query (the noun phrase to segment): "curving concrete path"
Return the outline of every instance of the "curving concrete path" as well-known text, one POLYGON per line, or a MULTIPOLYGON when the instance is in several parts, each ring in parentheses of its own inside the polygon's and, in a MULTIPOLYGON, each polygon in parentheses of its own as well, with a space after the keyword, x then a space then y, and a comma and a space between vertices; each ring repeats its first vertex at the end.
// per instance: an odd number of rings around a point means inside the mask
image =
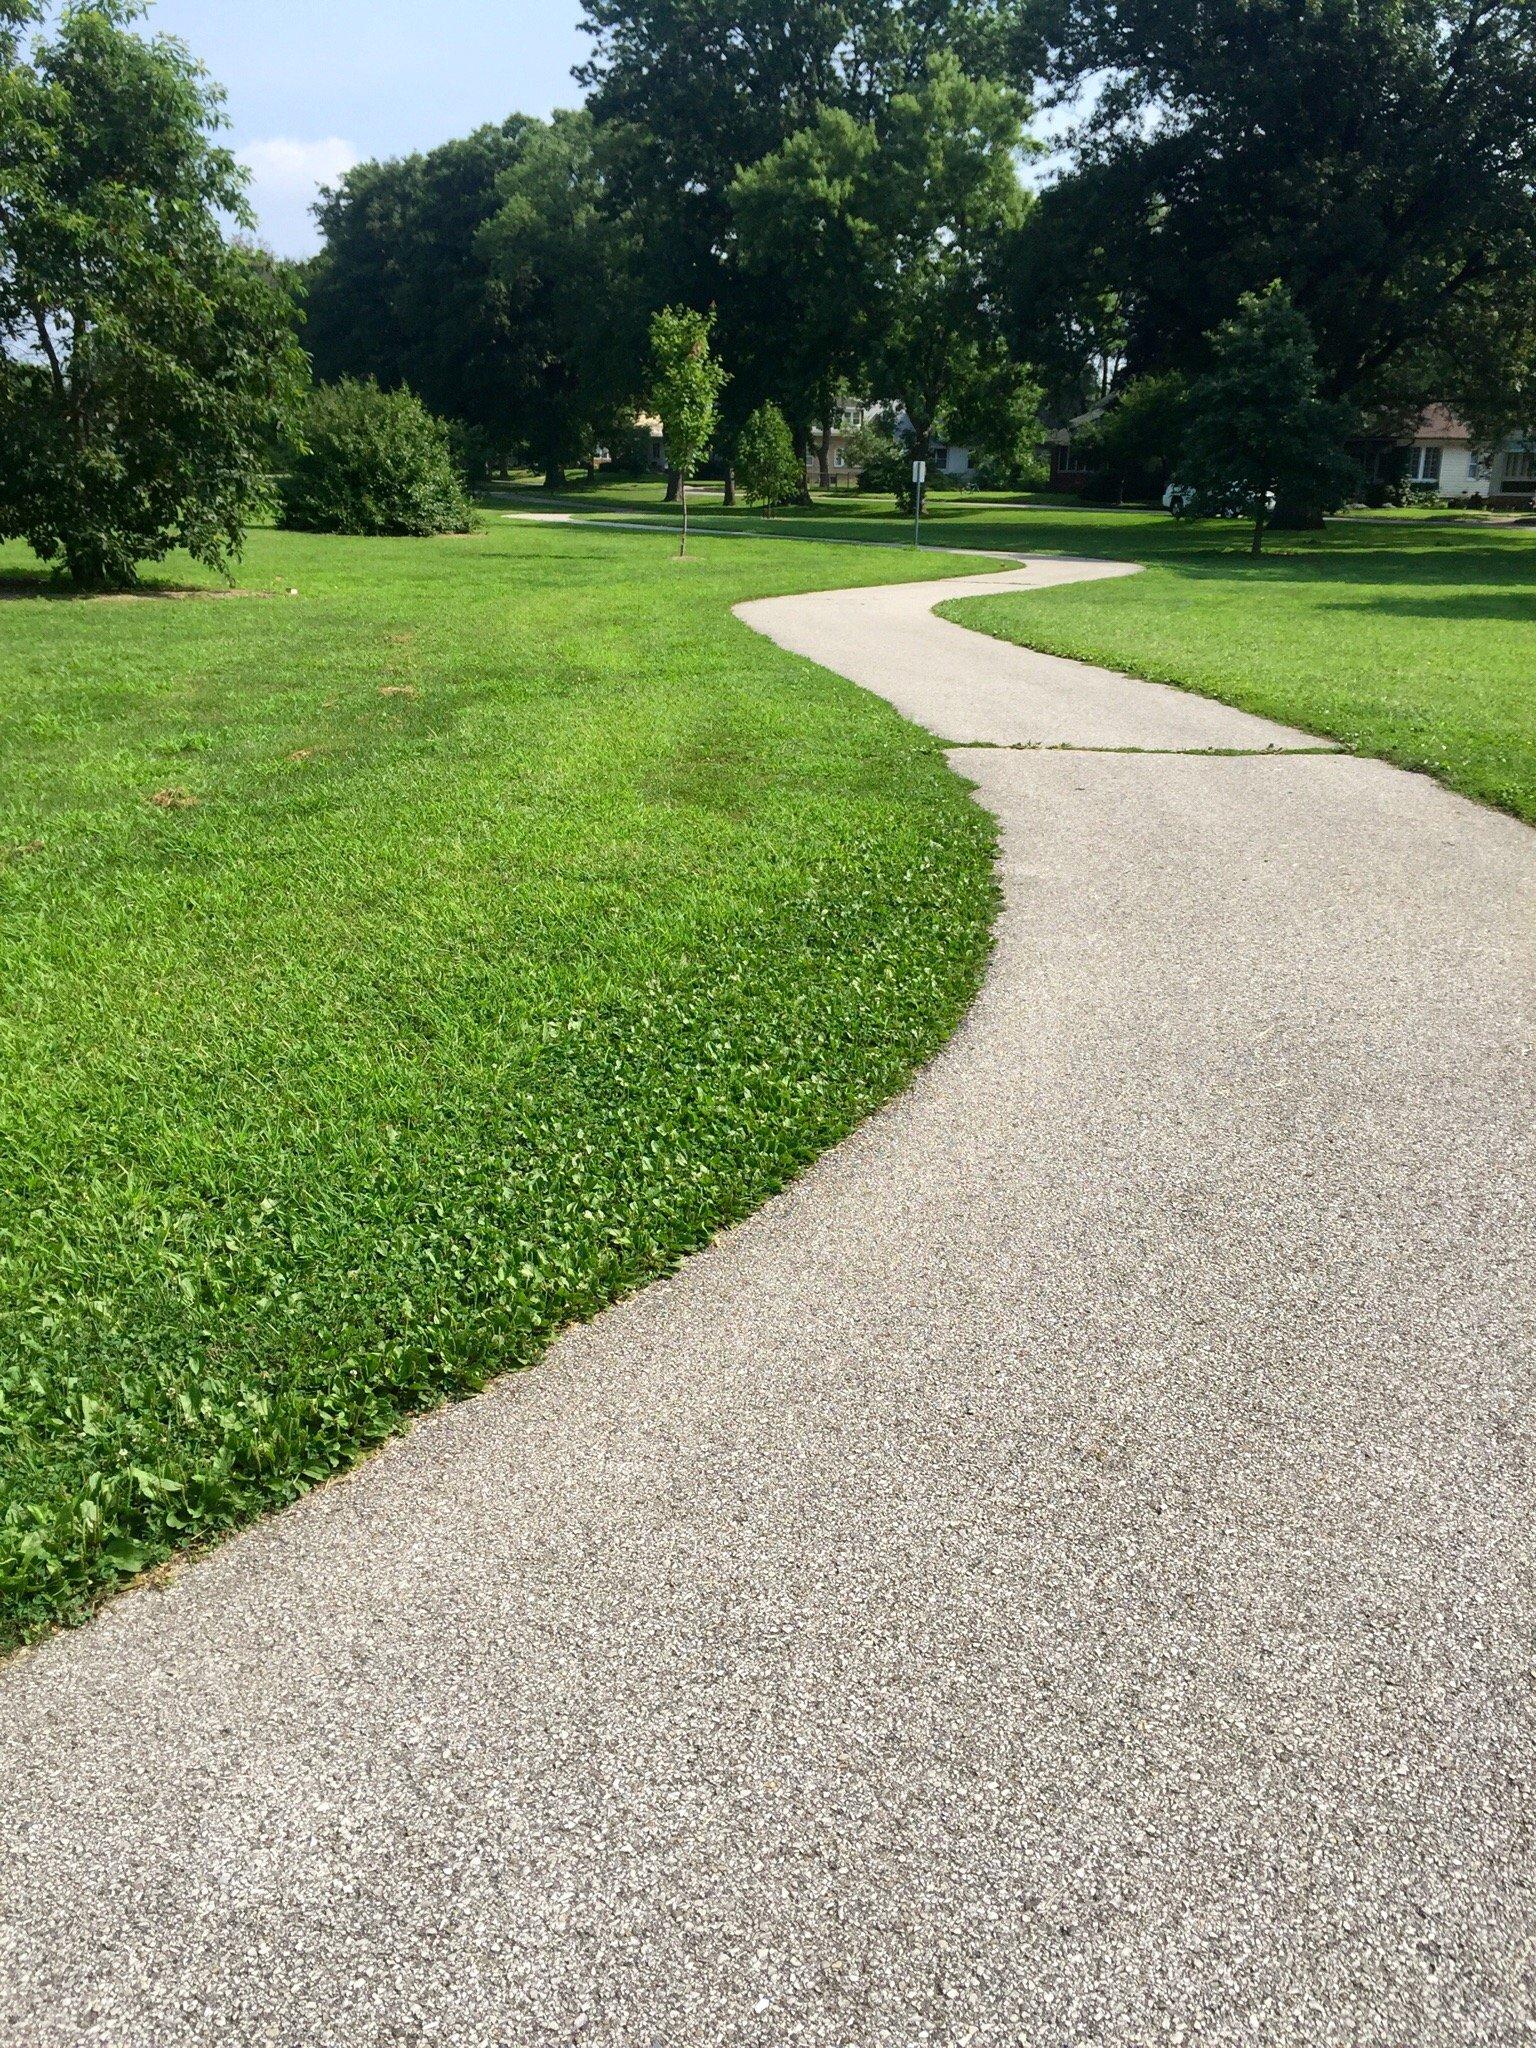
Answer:
MULTIPOLYGON (((678 1273, 560 1342, 542 1369, 432 1418, 355 1475, 0 1673, 0 2037, 10 2048, 412 2044, 1075 2048, 1173 2043, 1418 2048, 1526 2042, 1536 2021, 1531 1467, 1536 836, 1423 780, 1354 758, 975 750, 957 758, 1003 823, 1005 900, 994 971, 967 1025, 912 1088, 785 1193, 678 1273)), ((1308 742, 1221 707, 979 640, 926 614, 950 582, 752 604, 751 624, 885 692, 948 736, 1050 746, 1304 747, 1308 742)), ((986 582, 1048 581, 1055 563, 986 582)))

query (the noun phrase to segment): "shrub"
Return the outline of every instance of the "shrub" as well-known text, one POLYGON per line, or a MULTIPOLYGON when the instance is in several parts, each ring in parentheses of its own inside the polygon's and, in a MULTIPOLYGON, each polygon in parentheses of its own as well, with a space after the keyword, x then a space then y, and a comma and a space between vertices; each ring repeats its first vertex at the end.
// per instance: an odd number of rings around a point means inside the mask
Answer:
POLYGON ((906 443, 897 433, 888 414, 880 414, 857 430, 848 440, 847 459, 858 468, 858 489, 862 492, 888 492, 895 494, 900 510, 912 509, 911 453, 906 443))
POLYGON ((297 530, 358 535, 423 535, 467 531, 473 523, 473 510, 453 461, 450 426, 430 413, 409 390, 382 391, 372 382, 346 380, 312 390, 302 419, 302 446, 294 450, 279 492, 283 525, 297 530))
POLYGON ((735 468, 745 494, 752 503, 761 505, 766 513, 772 506, 798 498, 804 483, 804 469, 795 452, 791 431, 781 411, 772 403, 764 403, 749 416, 739 433, 735 455, 735 468))

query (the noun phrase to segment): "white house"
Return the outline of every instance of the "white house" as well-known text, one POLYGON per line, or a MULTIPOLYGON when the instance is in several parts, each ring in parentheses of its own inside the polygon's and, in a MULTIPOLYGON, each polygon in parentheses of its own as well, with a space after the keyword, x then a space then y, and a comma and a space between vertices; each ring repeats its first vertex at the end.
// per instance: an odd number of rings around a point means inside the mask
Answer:
POLYGON ((1469 428, 1445 406, 1433 403, 1425 411, 1406 449, 1408 482, 1452 501, 1479 501, 1496 505, 1527 506, 1536 501, 1536 444, 1523 435, 1506 438, 1491 453, 1474 448, 1469 428))
MULTIPOLYGON (((859 468, 847 446, 853 435, 882 413, 893 413, 898 434, 904 436, 910 433, 910 424, 903 410, 886 402, 848 399, 842 403, 828 439, 827 464, 832 485, 856 482, 859 468)), ((973 474, 972 454, 966 447, 936 439, 927 458, 930 481, 939 473, 963 481, 973 474)), ((807 452, 807 479, 814 487, 820 479, 820 465, 814 444, 807 452)))

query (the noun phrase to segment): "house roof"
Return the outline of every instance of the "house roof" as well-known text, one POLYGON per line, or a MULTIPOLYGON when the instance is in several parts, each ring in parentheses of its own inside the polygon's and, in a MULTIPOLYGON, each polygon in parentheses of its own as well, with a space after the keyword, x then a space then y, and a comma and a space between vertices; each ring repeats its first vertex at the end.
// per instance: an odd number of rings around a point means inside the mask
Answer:
POLYGON ((1416 442, 1446 443, 1451 442, 1470 443, 1471 436, 1468 427, 1443 404, 1433 403, 1426 407, 1412 438, 1416 442))

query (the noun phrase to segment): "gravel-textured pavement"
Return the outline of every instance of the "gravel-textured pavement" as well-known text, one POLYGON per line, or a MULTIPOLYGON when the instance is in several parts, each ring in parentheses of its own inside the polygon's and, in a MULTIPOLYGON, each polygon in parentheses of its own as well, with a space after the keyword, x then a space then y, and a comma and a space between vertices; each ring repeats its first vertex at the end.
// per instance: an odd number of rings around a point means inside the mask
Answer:
MULTIPOLYGON (((1442 2048, 1530 2042, 1536 2030, 1531 1466, 1536 835, 1418 778, 1344 756, 1229 757, 977 749, 956 758, 1003 821, 1006 898, 992 976, 963 1030, 906 1095, 684 1270, 561 1341, 542 1368, 428 1420, 361 1471, 0 1672, 0 2038, 8 2047, 602 2047, 1442 2048)), ((953 736, 1098 745, 1270 746, 1278 731, 1219 707, 975 640, 896 589, 750 606, 752 623, 856 673, 953 736)))

